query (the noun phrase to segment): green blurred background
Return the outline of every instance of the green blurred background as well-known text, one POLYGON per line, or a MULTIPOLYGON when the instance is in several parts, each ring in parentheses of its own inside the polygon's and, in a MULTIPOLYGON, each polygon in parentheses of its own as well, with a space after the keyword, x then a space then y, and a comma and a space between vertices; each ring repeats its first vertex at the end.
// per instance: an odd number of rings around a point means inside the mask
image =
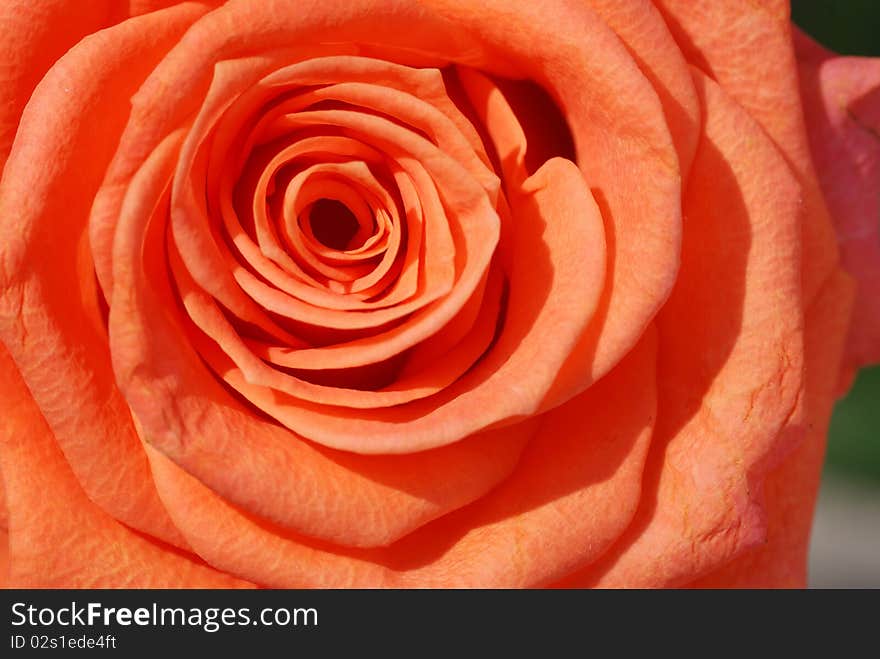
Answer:
MULTIPOLYGON (((849 394, 837 403, 831 423, 827 454, 810 546, 809 586, 821 588, 880 588, 880 365, 860 372, 849 394)), ((794 22, 829 49, 846 55, 880 56, 880 0, 792 0, 792 14, 794 22)))
MULTIPOLYGON (((826 465, 826 471, 843 476, 864 479, 880 484, 880 366, 861 371, 850 393, 837 404, 831 424, 826 465)), ((873 56, 880 56, 880 0, 792 0, 792 15, 794 22, 825 46, 841 54, 873 56)))
POLYGON ((794 22, 828 48, 842 54, 857 55, 880 55, 880 0, 792 0, 792 17, 794 22))

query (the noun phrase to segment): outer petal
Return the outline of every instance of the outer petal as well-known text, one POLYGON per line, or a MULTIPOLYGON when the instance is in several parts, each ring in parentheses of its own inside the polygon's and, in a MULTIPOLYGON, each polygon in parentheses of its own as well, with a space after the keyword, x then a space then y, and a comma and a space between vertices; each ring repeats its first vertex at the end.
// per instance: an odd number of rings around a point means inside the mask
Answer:
MULTIPOLYGON (((9 567, 9 543, 8 526, 9 518, 6 504, 5 489, 2 466, 0 468, 0 499, 0 588, 6 587, 8 581, 9 567)), ((0 433, 5 432, 0 425, 0 433)))
POLYGON ((0 467, 5 485, 9 518, 9 585, 13 587, 209 587, 221 588, 246 587, 246 583, 215 571, 195 559, 162 545, 151 542, 122 525, 92 503, 79 485, 7 351, 0 344, 0 395, 5 407, 0 428, 0 467))
POLYGON ((112 24, 115 13, 113 0, 100 0, 78 4, 76 9, 72 0, 8 0, 0 5, 0 61, 4 62, 0 81, 0 172, 9 153, 22 111, 35 86, 55 61, 84 36, 112 24))
POLYGON ((646 469, 645 492, 635 519, 623 537, 598 563, 564 581, 565 586, 670 586, 722 564, 763 540, 765 529, 758 492, 767 470, 784 444, 777 437, 796 408, 801 388, 802 338, 798 220, 800 189, 778 152, 752 120, 715 83, 696 72, 695 81, 704 104, 705 132, 697 151, 684 202, 685 224, 682 267, 676 287, 659 317, 658 426, 646 469))
POLYGON ((234 508, 150 446, 148 451, 158 487, 172 516, 194 548, 214 567, 274 587, 518 587, 543 585, 596 558, 626 528, 637 505, 641 489, 641 477, 655 415, 654 362, 656 358, 656 335, 651 327, 642 340, 605 379, 547 415, 524 422, 526 433, 542 424, 515 473, 491 493, 476 502, 426 526, 385 549, 345 550, 286 532, 234 508))
MULTIPOLYGON (((826 374, 838 372, 843 352, 846 330, 854 293, 853 282, 841 271, 830 278, 806 314, 806 375, 804 407, 808 415, 805 423, 807 430, 806 439, 765 482, 765 506, 767 517, 767 535, 765 544, 747 552, 719 570, 691 584, 692 587, 727 588, 801 588, 806 586, 807 552, 824 454, 826 436, 834 398, 835 380, 826 374)), ((799 433, 800 429, 794 428, 787 432, 799 433)))
POLYGON ((9 538, 8 531, 4 529, 0 531, 0 588, 8 587, 9 579, 9 572, 10 568, 9 563, 9 538))
POLYGON ((83 38, 92 33, 130 17, 179 3, 179 0, 89 0, 85 2, 78 0, 5 0, 0 6, 0 60, 3 64, 0 80, 0 173, 11 148, 21 114, 36 85, 50 67, 68 50, 83 38))
POLYGON ((850 334, 843 366, 850 372, 862 365, 880 361, 880 59, 833 56, 798 31, 795 40, 800 69, 804 108, 813 159, 834 223, 841 252, 842 265, 857 281, 858 288, 850 334))
POLYGON ((634 0, 627 2, 616 0, 589 0, 588 4, 619 36, 657 92, 675 144, 682 176, 686 180, 690 170, 700 131, 700 110, 689 67, 678 45, 674 40, 660 13, 650 0, 634 0))
POLYGON ((811 160, 800 101, 799 86, 787 7, 777 0, 746 2, 739 0, 714 0, 710 2, 694 2, 690 0, 653 0, 665 15, 675 37, 689 61, 716 80, 726 92, 756 120, 776 144, 795 173, 803 190, 802 232, 804 263, 802 278, 805 303, 809 303, 833 271, 838 259, 831 222, 811 160))
POLYGON ((67 53, 41 82, 24 113, 0 188, 0 337, 9 349, 73 470, 90 497, 119 520, 171 542, 181 542, 158 500, 128 408, 115 386, 91 260, 88 255, 86 227, 90 206, 129 112, 129 98, 156 63, 205 7, 192 3, 136 18, 87 38, 67 53))

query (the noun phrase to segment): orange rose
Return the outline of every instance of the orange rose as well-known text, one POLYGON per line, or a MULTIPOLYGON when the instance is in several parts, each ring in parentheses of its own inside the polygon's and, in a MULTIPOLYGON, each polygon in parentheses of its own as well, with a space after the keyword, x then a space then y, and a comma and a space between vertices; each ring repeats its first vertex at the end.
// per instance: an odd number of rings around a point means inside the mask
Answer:
POLYGON ((874 61, 835 59, 800 37, 801 81, 785 1, 594 0, 546 3, 445 0, 149 2, 21 0, 0 8, 4 70, 0 152, 6 160, 0 191, 0 334, 4 411, 0 443, 8 533, 9 583, 18 586, 229 586, 311 587, 800 585, 827 421, 840 378, 880 351, 876 230, 878 147, 852 124, 878 125, 880 70, 874 61), (853 306, 860 321, 844 356, 853 306))

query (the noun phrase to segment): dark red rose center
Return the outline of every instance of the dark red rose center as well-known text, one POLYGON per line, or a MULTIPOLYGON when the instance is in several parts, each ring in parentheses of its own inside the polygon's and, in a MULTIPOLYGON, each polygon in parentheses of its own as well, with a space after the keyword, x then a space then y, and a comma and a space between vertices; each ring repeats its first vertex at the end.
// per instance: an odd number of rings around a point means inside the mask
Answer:
POLYGON ((358 245, 352 245, 351 242, 358 232, 359 224, 357 219, 350 209, 340 201, 325 198, 317 200, 312 206, 309 213, 309 221, 311 230, 315 238, 323 245, 331 249, 341 250, 356 249, 358 245))

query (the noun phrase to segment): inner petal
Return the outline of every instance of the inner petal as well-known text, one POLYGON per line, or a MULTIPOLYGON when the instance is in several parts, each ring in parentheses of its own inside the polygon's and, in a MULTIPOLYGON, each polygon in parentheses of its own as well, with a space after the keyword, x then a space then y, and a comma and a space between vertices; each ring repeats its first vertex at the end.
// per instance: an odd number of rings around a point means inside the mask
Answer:
POLYGON ((313 252, 328 264, 345 265, 357 259, 368 259, 384 252, 387 241, 382 240, 390 229, 392 220, 387 210, 377 202, 368 203, 357 190, 349 186, 347 182, 326 178, 308 196, 307 204, 301 201, 306 195, 301 194, 298 202, 297 223, 305 238, 305 242, 313 252), (326 246, 316 237, 309 216, 312 207, 321 200, 331 200, 337 202, 352 215, 358 226, 353 235, 347 242, 352 248, 342 251, 326 246))

